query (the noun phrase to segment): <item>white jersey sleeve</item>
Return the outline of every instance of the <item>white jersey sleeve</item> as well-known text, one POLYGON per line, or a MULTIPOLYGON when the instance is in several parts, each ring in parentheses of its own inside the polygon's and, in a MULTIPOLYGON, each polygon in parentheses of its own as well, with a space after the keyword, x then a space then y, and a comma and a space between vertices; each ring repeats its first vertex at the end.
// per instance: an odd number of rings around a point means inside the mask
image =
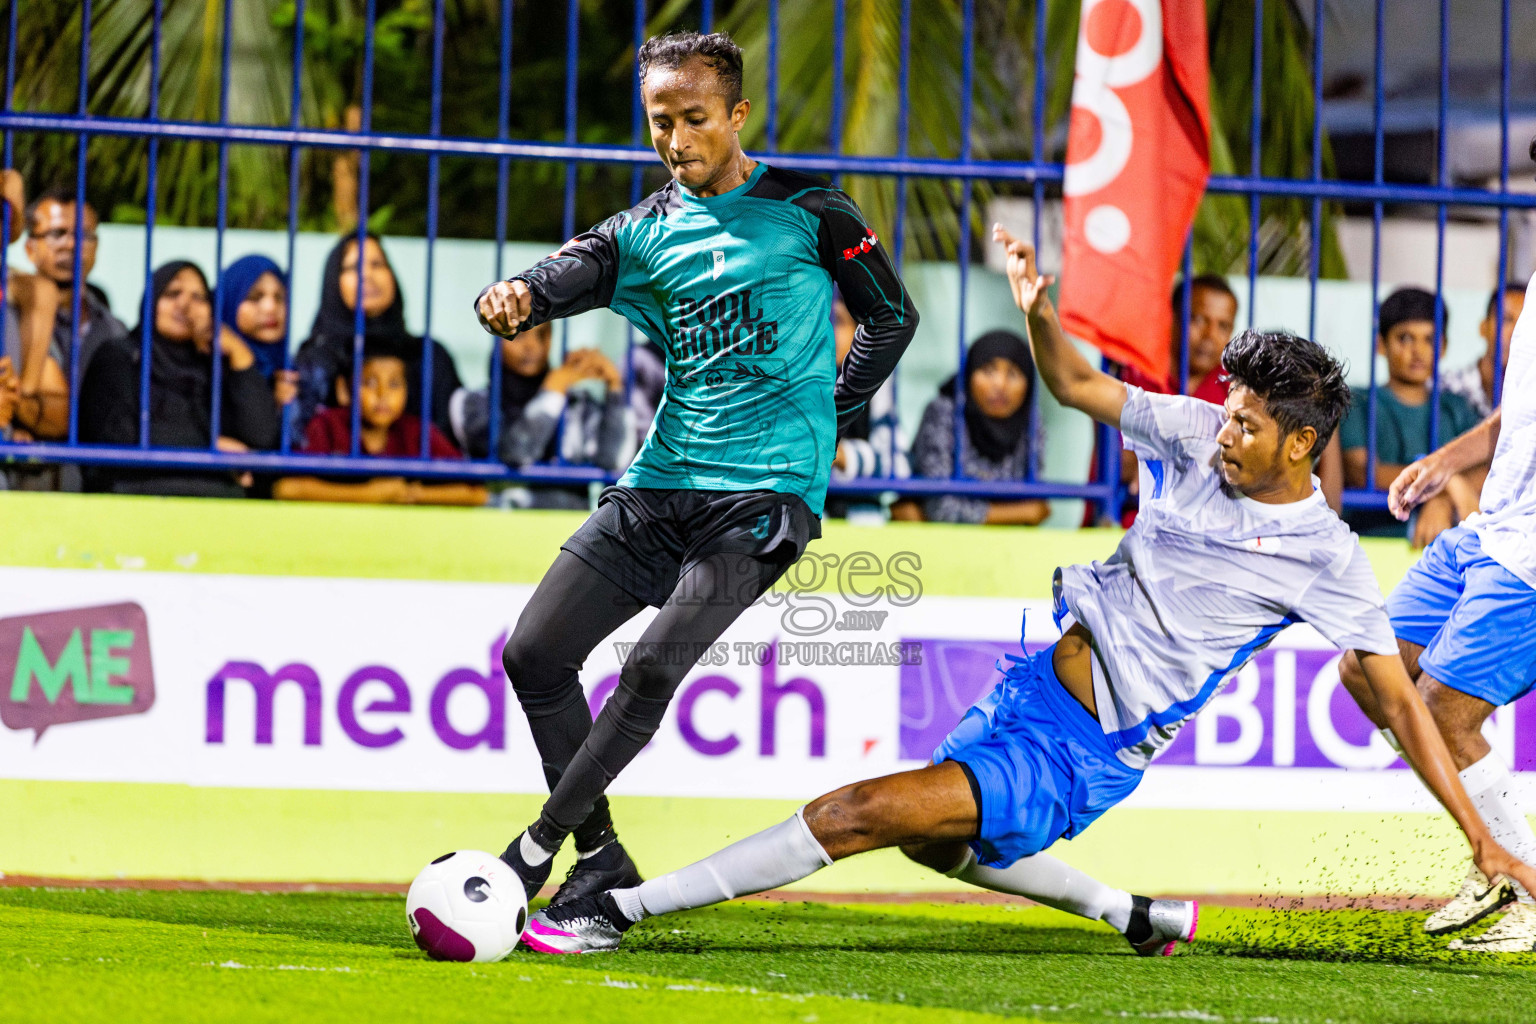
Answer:
POLYGON ((1221 407, 1203 400, 1189 397, 1153 394, 1133 385, 1126 384, 1127 398, 1121 414, 1120 428, 1125 448, 1142 459, 1179 461, 1194 454, 1192 447, 1208 450, 1225 421, 1225 413, 1221 407))
POLYGON ((1322 569, 1296 600, 1293 612, 1341 650, 1362 650, 1373 654, 1396 655, 1399 650, 1376 578, 1366 555, 1356 538, 1351 537, 1347 546, 1341 547, 1336 557, 1322 569))

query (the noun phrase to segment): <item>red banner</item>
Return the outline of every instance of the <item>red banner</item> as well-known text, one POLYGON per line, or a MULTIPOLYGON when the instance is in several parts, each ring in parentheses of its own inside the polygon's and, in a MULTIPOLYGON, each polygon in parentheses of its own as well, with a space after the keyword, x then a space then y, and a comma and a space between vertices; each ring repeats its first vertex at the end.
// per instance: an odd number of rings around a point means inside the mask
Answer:
POLYGON ((1083 0, 1065 173, 1065 239, 1060 298, 1061 321, 1068 332, 1087 340, 1113 360, 1134 365, 1157 380, 1169 377, 1172 316, 1169 296, 1192 220, 1209 175, 1209 119, 1207 47, 1204 0, 1083 0))

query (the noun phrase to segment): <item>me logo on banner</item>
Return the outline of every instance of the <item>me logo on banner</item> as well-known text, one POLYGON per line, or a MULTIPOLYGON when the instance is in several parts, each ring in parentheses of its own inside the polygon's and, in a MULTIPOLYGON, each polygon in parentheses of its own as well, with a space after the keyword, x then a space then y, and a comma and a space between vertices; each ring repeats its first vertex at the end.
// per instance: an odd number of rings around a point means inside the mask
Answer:
POLYGON ((154 704, 154 681, 145 611, 135 602, 122 603, 0 619, 0 722, 12 730, 34 729, 36 744, 48 728, 65 723, 144 713, 154 704))

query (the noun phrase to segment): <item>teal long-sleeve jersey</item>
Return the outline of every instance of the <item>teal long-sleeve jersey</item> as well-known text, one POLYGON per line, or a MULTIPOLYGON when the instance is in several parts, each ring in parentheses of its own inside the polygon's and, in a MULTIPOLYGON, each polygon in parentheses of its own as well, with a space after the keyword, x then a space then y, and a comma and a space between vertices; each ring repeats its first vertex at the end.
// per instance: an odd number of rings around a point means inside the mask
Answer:
POLYGON ((619 483, 632 487, 705 490, 769 490, 798 495, 820 516, 838 435, 891 374, 914 333, 919 317, 884 248, 851 198, 820 179, 760 163, 741 186, 718 196, 696 197, 673 181, 630 209, 575 237, 555 253, 510 279, 525 281, 533 301, 525 328, 606 305, 626 318, 664 350, 668 369, 664 392, 646 441, 619 483), (841 370, 837 365, 830 313, 834 283, 859 327, 841 370))

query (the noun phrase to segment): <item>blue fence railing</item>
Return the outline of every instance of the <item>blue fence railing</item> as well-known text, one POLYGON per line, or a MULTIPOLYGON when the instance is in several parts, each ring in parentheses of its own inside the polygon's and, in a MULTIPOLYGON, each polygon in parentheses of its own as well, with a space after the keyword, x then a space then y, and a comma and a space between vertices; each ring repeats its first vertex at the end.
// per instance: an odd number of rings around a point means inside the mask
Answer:
MULTIPOLYGON (((165 0, 152 0, 147 106, 141 118, 93 114, 89 86, 94 4, 80 2, 79 98, 73 111, 45 113, 15 109, 19 0, 10 0, 5 95, 0 114, 6 168, 14 167, 17 136, 74 139, 76 195, 89 199, 86 155, 91 137, 138 137, 146 140, 146 268, 157 220, 162 144, 200 142, 218 147, 216 270, 222 266, 228 221, 231 146, 284 147, 289 169, 287 267, 292 270, 299 223, 300 156, 309 149, 358 153, 359 245, 369 210, 370 158, 379 153, 416 154, 427 159, 426 256, 428 323, 444 158, 468 158, 495 162, 496 275, 506 274, 509 169, 517 162, 563 165, 562 224, 567 237, 576 231, 577 168, 588 165, 630 166, 630 196, 639 201, 643 170, 656 159, 646 142, 638 81, 631 81, 629 145, 584 143, 578 122, 582 4, 564 0, 563 138, 557 142, 516 138, 512 117, 513 41, 521 18, 548 17, 557 4, 500 2, 498 106, 495 137, 456 137, 444 133, 445 3, 432 2, 429 130, 414 134, 374 130, 377 0, 359 0, 364 23, 359 127, 355 130, 306 126, 301 115, 307 0, 295 0, 290 109, 286 126, 231 122, 231 1, 222 5, 218 120, 190 122, 161 117, 165 0)), ((829 176, 873 176, 893 180, 897 199, 889 236, 898 262, 906 255, 908 190, 914 179, 941 179, 959 184, 957 364, 964 368, 971 259, 979 250, 970 228, 974 182, 1006 183, 1032 199, 1037 245, 1042 206, 1059 191, 1064 166, 1044 157, 1058 126, 1046 124, 1048 85, 1046 35, 1049 8, 1079 0, 1034 0, 1031 160, 988 160, 973 153, 977 0, 956 0, 961 30, 960 152, 953 158, 915 156, 909 151, 913 50, 913 0, 886 0, 899 14, 898 120, 890 155, 844 154, 846 1, 828 0, 833 63, 827 152, 781 152, 781 0, 766 0, 766 157, 781 166, 829 176)), ((1316 330, 1324 202, 1370 207, 1372 219, 1372 308, 1379 306, 1382 220, 1389 204, 1435 209, 1437 288, 1444 278, 1448 209, 1458 206, 1497 210, 1500 282, 1506 279, 1510 212, 1536 209, 1536 195, 1510 191, 1511 0, 1501 0, 1499 108, 1501 164, 1496 188, 1470 188, 1450 182, 1445 128, 1450 91, 1450 0, 1438 0, 1439 50, 1438 126, 1433 184, 1398 184, 1386 178, 1384 95, 1386 0, 1374 0, 1374 173, 1368 182, 1323 177, 1323 121, 1315 105, 1310 175, 1303 178, 1263 177, 1264 75, 1254 71, 1248 175, 1215 175, 1208 191, 1247 198, 1249 214, 1247 311, 1252 326, 1259 271, 1261 199, 1293 199, 1310 203, 1309 324, 1316 330)), ((0 453, 11 461, 364 476, 394 475, 548 483, 612 480, 612 475, 594 467, 555 465, 511 469, 491 459, 462 462, 358 457, 360 403, 353 383, 352 457, 299 454, 286 419, 277 451, 236 453, 150 446, 150 299, 145 289, 137 447, 81 443, 79 423, 81 289, 73 289, 68 431, 58 439, 5 445, 0 453)), ((853 496, 894 492, 915 497, 952 493, 988 498, 1053 497, 1086 499, 1103 512, 1122 502, 1116 438, 1105 429, 1099 433, 1093 482, 1074 484, 1038 479, 995 483, 958 478, 948 480, 876 478, 833 482, 832 493, 853 496)), ((1312 0, 1312 94, 1322 96, 1327 4, 1312 0)), ((706 0, 691 7, 687 27, 710 28, 735 6, 706 0)), ((1254 0, 1253 68, 1264 68, 1265 6, 1294 0, 1254 0)), ((1374 480, 1377 379, 1372 360, 1367 480, 1374 480)), ((634 0, 633 46, 642 43, 656 9, 634 0)), ((1385 494, 1370 486, 1344 493, 1349 506, 1382 507, 1385 494)), ((210 438, 219 437, 221 360, 215 359, 210 438)), ((1178 371, 1188 389, 1188 294, 1186 290, 1178 371)), ((423 339, 421 393, 432 394, 431 340, 423 339)), ((500 409, 501 360, 491 360, 489 407, 500 409)), ((1430 434, 1438 440, 1440 375, 1436 356, 1430 434)), ((85 217, 75 217, 75 279, 86 238, 85 217)), ((354 360, 363 352, 363 307, 358 301, 353 342, 354 360)), ((489 451, 505 425, 492 421, 489 451)), ((428 416, 422 416, 421 451, 426 452, 428 416)), ((633 373, 627 358, 622 372, 629 387, 633 373)), ((1185 275, 1196 269, 1186 247, 1185 275)), ((8 238, 10 210, 0 213, 8 238)))

